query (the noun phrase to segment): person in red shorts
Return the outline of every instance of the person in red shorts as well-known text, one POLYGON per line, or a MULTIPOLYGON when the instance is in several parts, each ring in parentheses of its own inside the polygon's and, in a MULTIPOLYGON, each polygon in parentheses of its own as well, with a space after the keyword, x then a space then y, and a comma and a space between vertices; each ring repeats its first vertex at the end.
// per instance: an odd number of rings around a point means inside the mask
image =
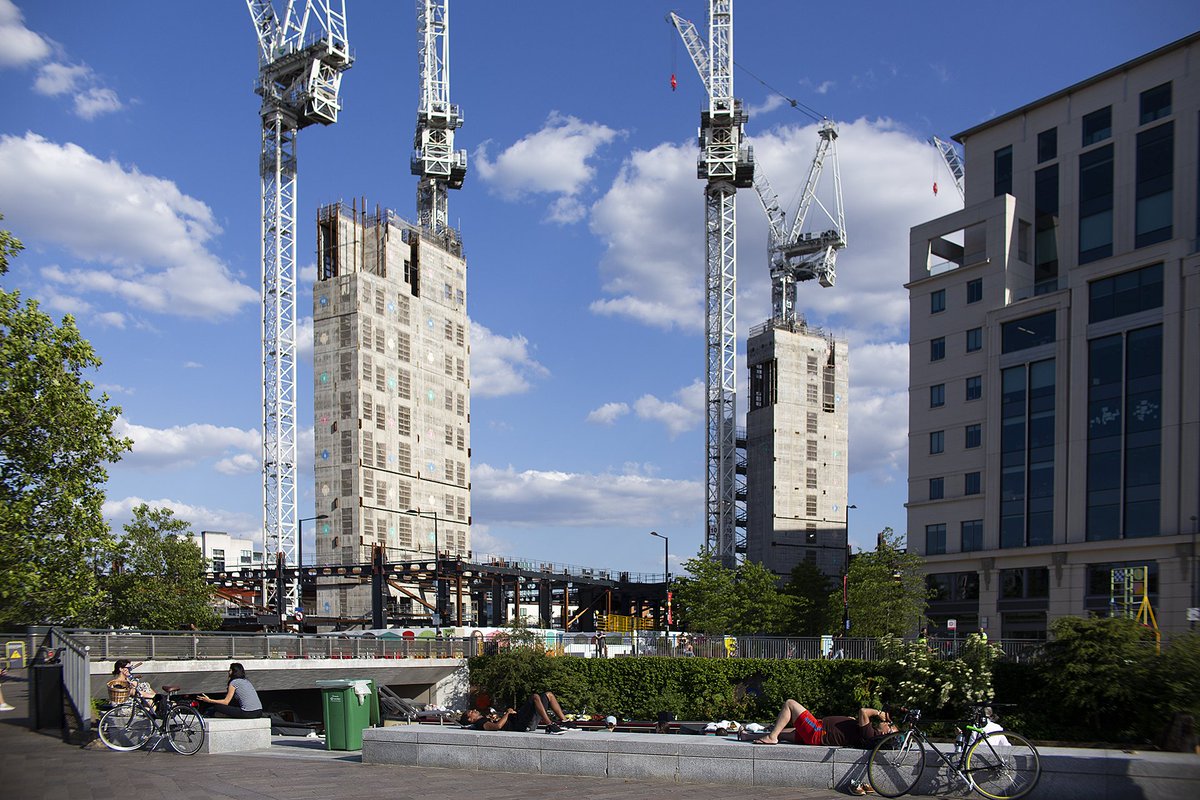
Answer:
POLYGON ((771 730, 760 739, 754 740, 753 744, 770 745, 779 743, 782 732, 787 728, 794 728, 794 740, 797 744, 864 747, 870 746, 874 739, 896 731, 888 714, 877 709, 861 708, 854 717, 844 716, 829 716, 817 718, 797 700, 787 699, 771 730))

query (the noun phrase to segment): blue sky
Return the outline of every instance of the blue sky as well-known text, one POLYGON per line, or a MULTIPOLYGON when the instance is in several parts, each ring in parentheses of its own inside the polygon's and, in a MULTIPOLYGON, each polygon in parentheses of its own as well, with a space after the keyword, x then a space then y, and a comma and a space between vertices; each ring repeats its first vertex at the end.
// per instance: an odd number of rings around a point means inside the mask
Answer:
MULTIPOLYGON (((451 95, 466 117, 456 142, 471 157, 466 186, 450 196, 450 219, 464 233, 472 330, 474 549, 591 566, 661 572, 662 544, 647 531, 669 535, 673 568, 702 546, 704 486, 703 185, 694 174, 701 85, 665 14, 674 9, 706 33, 707 4, 700 0, 576 2, 451 0, 451 95)), ((27 244, 4 285, 35 297, 54 315, 72 313, 105 362, 93 379, 124 410, 118 427, 136 446, 110 473, 106 514, 119 527, 138 501, 171 506, 195 527, 248 535, 261 528, 258 115, 256 42, 241 0, 97 3, 80 0, 0 1, 0 222, 27 244)), ((908 228, 959 206, 927 137, 951 135, 1195 31, 1200 25, 1196 2, 813 3, 740 0, 735 10, 735 90, 752 112, 748 130, 759 163, 790 212, 816 146, 816 126, 761 82, 837 120, 849 243, 839 260, 836 288, 802 285, 798 305, 808 318, 851 341, 851 543, 868 549, 881 526, 905 530, 908 228)), ((350 0, 347 21, 356 63, 343 79, 343 113, 335 126, 301 132, 297 245, 304 333, 309 334, 316 207, 360 198, 414 217, 416 183, 409 170, 417 90, 414 2, 350 0)), ((738 194, 739 337, 769 316, 765 216, 752 190, 738 194)), ((299 369, 302 516, 313 514, 310 335, 299 369)), ((739 359, 739 415, 744 415, 745 363, 739 359)))

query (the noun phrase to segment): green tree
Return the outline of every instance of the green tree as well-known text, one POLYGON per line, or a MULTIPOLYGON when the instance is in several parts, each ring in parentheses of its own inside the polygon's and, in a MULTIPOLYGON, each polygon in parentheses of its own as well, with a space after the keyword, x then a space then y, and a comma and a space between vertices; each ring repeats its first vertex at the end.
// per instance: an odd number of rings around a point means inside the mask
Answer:
POLYGON ((202 550, 190 536, 190 524, 175 517, 169 508, 152 508, 143 504, 135 508, 133 519, 124 526, 125 533, 118 545, 117 567, 103 581, 108 593, 108 620, 111 625, 163 630, 180 629, 192 624, 202 629, 216 628, 220 621, 212 605, 213 592, 204 580, 205 566, 202 550))
MULTIPOLYGON (((7 628, 33 623, 89 624, 95 622, 101 598, 95 565, 112 540, 101 512, 107 475, 105 463, 117 461, 132 443, 111 433, 120 408, 109 405, 107 396, 93 397, 94 386, 84 378, 86 372, 98 368, 101 362, 68 315, 58 325, 31 300, 23 301, 19 292, 0 288, 0 455, 0 587, 0 627, 7 628)), ((6 231, 0 231, 0 275, 7 275, 9 260, 20 252, 22 243, 6 231)))
POLYGON ((730 634, 784 635, 794 633, 795 602, 791 596, 780 591, 776 575, 760 563, 746 561, 735 572, 732 600, 730 634))
POLYGON ((816 565, 808 561, 801 561, 793 569, 782 591, 793 599, 793 614, 792 633, 801 636, 816 636, 826 633, 835 628, 840 620, 840 614, 833 620, 829 616, 827 599, 831 591, 832 580, 818 569, 816 565))
MULTIPOLYGON (((922 570, 922 560, 919 555, 907 552, 903 545, 903 538, 889 527, 880 532, 876 550, 857 554, 851 559, 847 575, 846 595, 851 623, 850 635, 860 637, 902 636, 913 633, 926 608, 929 593, 922 570)), ((840 587, 829 596, 827 609, 832 618, 841 619, 843 612, 843 594, 840 587)))
POLYGON ((718 560, 702 552, 682 565, 688 574, 671 582, 680 623, 690 632, 709 635, 722 634, 736 635, 747 634, 783 635, 791 632, 794 615, 794 603, 791 597, 778 591, 776 576, 759 563, 747 562, 734 569, 726 567, 718 560))
POLYGON ((672 583, 675 604, 681 624, 690 632, 709 635, 732 633, 731 600, 733 596, 735 571, 726 567, 716 558, 702 552, 695 557, 684 562, 683 567, 689 576, 676 578, 672 583))

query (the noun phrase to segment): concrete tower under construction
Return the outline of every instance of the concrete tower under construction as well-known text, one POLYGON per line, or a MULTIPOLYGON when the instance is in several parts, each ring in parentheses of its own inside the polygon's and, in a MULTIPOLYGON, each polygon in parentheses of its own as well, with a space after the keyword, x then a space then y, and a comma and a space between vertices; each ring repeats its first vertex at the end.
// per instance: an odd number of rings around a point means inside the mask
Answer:
MULTIPOLYGON (((338 203, 319 209, 317 223, 318 272, 313 296, 314 344, 315 489, 317 513, 328 515, 317 523, 317 564, 369 564, 374 544, 381 544, 389 561, 468 553, 470 549, 470 367, 469 322, 466 309, 466 264, 458 237, 449 229, 436 236, 387 211, 370 214, 338 203)), ((345 619, 370 618, 370 586, 330 582, 318 585, 317 614, 345 619)), ((392 587, 388 616, 439 623, 430 610, 435 603, 412 587, 392 587)), ((467 614, 452 596, 441 601, 450 622, 467 614)))
POLYGON ((784 581, 799 562, 809 561, 828 577, 841 577, 846 567, 847 551, 848 429, 848 343, 800 320, 775 318, 751 330, 746 349, 749 368, 749 402, 746 437, 747 487, 747 559, 764 565, 784 581))

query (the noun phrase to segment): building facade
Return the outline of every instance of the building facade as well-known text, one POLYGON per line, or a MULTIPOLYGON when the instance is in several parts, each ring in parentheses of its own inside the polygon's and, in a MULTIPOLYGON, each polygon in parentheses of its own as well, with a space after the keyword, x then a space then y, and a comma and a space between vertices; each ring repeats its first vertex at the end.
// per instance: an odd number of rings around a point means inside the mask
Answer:
POLYGON ((1200 34, 1196 34, 957 135, 965 150, 965 209, 911 229, 908 546, 923 555, 935 595, 929 610, 934 630, 954 619, 960 632, 983 628, 1004 638, 1043 638, 1052 620, 1065 615, 1130 613, 1147 599, 1164 633, 1188 628, 1187 608, 1198 606, 1196 581, 1197 518, 1200 508, 1200 223, 1197 207, 1200 105, 1200 34))
MULTIPOLYGON (((316 527, 316 564, 368 564, 374 544, 383 545, 387 560, 419 559, 436 553, 466 555, 470 550, 470 354, 466 294, 466 263, 456 240, 431 236, 389 211, 370 214, 337 203, 318 210, 318 273, 313 297, 314 343, 315 489, 317 514, 328 514, 316 527)), ((333 578, 318 587, 316 615, 348 619, 370 617, 370 587, 335 583, 333 578)), ((428 607, 393 586, 390 613, 416 620, 432 618, 428 607)), ((459 618, 458 596, 442 601, 450 620, 459 618)))
POLYGON ((807 560, 828 576, 840 578, 846 569, 847 553, 848 429, 848 344, 803 322, 774 319, 752 330, 747 342, 747 362, 749 366, 749 401, 746 432, 747 560, 761 563, 786 582, 796 564, 807 560))

